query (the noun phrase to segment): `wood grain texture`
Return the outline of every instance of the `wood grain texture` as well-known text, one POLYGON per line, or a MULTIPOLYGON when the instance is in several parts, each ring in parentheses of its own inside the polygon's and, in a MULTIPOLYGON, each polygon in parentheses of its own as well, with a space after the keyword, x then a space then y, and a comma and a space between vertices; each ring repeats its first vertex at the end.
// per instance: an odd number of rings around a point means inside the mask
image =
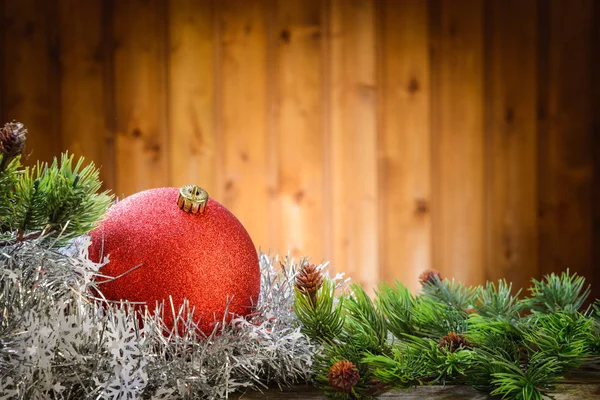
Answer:
POLYGON ((432 139, 435 143, 433 156, 434 196, 432 215, 434 219, 434 265, 444 276, 453 277, 468 284, 482 283, 484 279, 485 244, 484 237, 484 156, 483 57, 483 2, 479 0, 442 0, 439 5, 439 27, 434 38, 437 53, 435 66, 436 82, 431 95, 436 103, 437 119, 432 139))
POLYGON ((96 0, 84 1, 0 0, 0 117, 3 122, 17 118, 29 127, 28 162, 48 161, 67 148, 102 165, 101 178, 118 196, 153 187, 199 183, 241 219, 257 246, 267 251, 308 255, 315 262, 331 259, 334 272, 344 272, 371 290, 381 280, 402 280, 415 291, 417 274, 428 266, 470 284, 503 277, 522 287, 531 277, 569 267, 591 279, 596 295, 600 294, 600 146, 599 97, 600 4, 593 0, 378 0, 200 0, 96 0))
MULTIPOLYGON (((492 398, 485 393, 475 390, 469 386, 453 385, 446 386, 422 386, 405 390, 398 390, 386 392, 376 398, 385 399, 422 400, 422 399, 441 400, 484 400, 492 398)), ((240 399, 268 399, 272 400, 297 399, 326 399, 322 392, 309 385, 299 385, 293 388, 287 388, 283 391, 273 389, 263 392, 255 392, 249 391, 237 397, 240 399)), ((600 392, 600 386, 596 383, 588 384, 564 384, 559 386, 559 390, 552 394, 556 400, 592 400, 597 399, 600 392)))
POLYGON ((219 185, 217 181, 218 153, 215 125, 215 71, 216 63, 215 52, 214 5, 212 1, 174 0, 168 2, 169 8, 169 86, 168 104, 169 116, 169 171, 170 175, 169 184, 178 187, 189 184, 197 184, 204 188, 212 197, 219 198, 219 185))
POLYGON ((224 177, 223 202, 240 220, 248 230, 255 244, 262 247, 264 251, 275 248, 276 244, 271 240, 269 219, 271 215, 269 196, 276 189, 270 186, 272 170, 278 167, 269 163, 268 144, 268 125, 267 66, 267 11, 271 5, 263 1, 228 0, 219 2, 219 17, 221 41, 220 46, 220 99, 219 110, 223 149, 221 169, 224 177))
POLYGON ((486 64, 487 72, 486 96, 487 114, 487 174, 486 178, 487 214, 486 226, 487 236, 487 257, 485 279, 495 281, 510 275, 516 288, 528 287, 530 279, 539 275, 538 263, 537 180, 537 40, 537 4, 533 1, 508 0, 503 2, 490 2, 487 12, 488 36, 486 64))
POLYGON ((132 0, 130 1, 115 1, 113 19, 115 48, 114 67, 116 137, 115 147, 116 171, 115 193, 119 196, 123 194, 127 195, 143 190, 168 185, 169 174, 167 124, 166 35, 166 2, 159 0, 132 0))
POLYGON ((422 271, 431 267, 431 167, 430 82, 428 3, 424 2, 388 0, 383 3, 380 11, 381 25, 381 51, 378 61, 381 65, 381 93, 380 110, 382 123, 380 127, 380 196, 382 201, 381 218, 381 279, 389 282, 400 280, 415 292, 419 288, 418 277, 422 271))
POLYGON ((545 125, 540 137, 540 172, 539 176, 540 226, 540 265, 543 273, 569 269, 587 277, 591 277, 592 269, 593 207, 592 203, 593 173, 594 163, 592 142, 592 75, 591 52, 593 1, 589 0, 567 1, 562 0, 549 2, 548 23, 548 59, 539 61, 547 64, 547 97, 543 116, 545 125))
POLYGON ((362 284, 370 291, 379 281, 378 193, 376 59, 375 3, 369 0, 354 0, 350 1, 334 0, 330 4, 330 90, 330 127, 329 160, 331 167, 332 235, 334 268, 338 271, 344 271, 353 280, 362 284))
POLYGON ((114 187, 114 171, 112 164, 112 133, 106 125, 106 96, 105 83, 106 69, 111 68, 106 57, 103 23, 103 0, 92 0, 84 2, 74 0, 59 1, 60 57, 61 78, 60 103, 61 138, 64 148, 77 157, 84 156, 88 162, 93 161, 100 169, 100 178, 106 187, 114 187))
POLYGON ((25 163, 35 165, 37 161, 51 161, 54 157, 59 156, 62 149, 60 129, 60 85, 58 37, 56 2, 49 2, 42 0, 24 0, 22 1, 5 1, 3 10, 4 22, 2 69, 2 92, 3 118, 7 121, 16 120, 23 123, 29 129, 29 134, 25 154, 29 156, 25 163))
MULTIPOLYGON (((600 298, 600 285, 597 284, 600 280, 600 242, 600 207, 598 206, 600 203, 600 74, 596 71, 592 75, 593 97, 593 126, 594 132, 593 143, 594 155, 593 153, 594 167, 594 197, 593 202, 594 208, 593 257, 593 275, 591 281, 592 285, 592 294, 593 298, 600 298)), ((593 25, 592 52, 592 65, 596 66, 600 66, 600 3, 594 2, 593 25)))
POLYGON ((279 207, 274 211, 279 213, 279 240, 276 249, 278 253, 285 254, 288 250, 293 257, 310 255, 312 262, 323 262, 325 256, 323 227, 313 221, 324 221, 323 198, 324 185, 323 172, 324 154, 322 136, 322 93, 323 88, 322 69, 322 49, 323 31, 321 2, 317 0, 278 0, 275 5, 275 26, 271 33, 274 37, 273 61, 274 67, 274 121, 278 166, 278 186, 279 207))

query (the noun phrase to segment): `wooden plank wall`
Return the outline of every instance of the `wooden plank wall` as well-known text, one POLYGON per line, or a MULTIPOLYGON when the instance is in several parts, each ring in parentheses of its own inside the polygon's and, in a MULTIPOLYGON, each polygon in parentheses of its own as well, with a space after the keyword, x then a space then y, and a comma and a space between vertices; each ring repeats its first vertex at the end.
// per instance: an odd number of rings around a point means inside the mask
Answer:
POLYGON ((593 0, 93 0, 0 0, 2 22, 0 30, 0 119, 22 121, 30 127, 29 160, 46 160, 66 149, 100 163, 105 186, 125 195, 152 187, 198 183, 235 213, 249 230, 258 248, 278 254, 309 255, 314 262, 330 260, 334 271, 344 271, 371 289, 380 281, 402 280, 416 291, 418 274, 428 267, 471 284, 507 277, 520 287, 541 274, 570 268, 593 280, 600 291, 600 150, 599 94, 600 3, 593 0))

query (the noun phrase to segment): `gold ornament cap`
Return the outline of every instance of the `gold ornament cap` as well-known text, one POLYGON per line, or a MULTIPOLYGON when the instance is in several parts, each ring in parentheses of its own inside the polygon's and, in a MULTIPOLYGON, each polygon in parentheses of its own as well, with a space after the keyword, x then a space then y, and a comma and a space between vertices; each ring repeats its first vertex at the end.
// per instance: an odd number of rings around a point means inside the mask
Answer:
POLYGON ((203 189, 196 185, 187 185, 180 188, 177 204, 180 209, 186 212, 193 214, 202 214, 205 210, 209 197, 207 192, 203 189))

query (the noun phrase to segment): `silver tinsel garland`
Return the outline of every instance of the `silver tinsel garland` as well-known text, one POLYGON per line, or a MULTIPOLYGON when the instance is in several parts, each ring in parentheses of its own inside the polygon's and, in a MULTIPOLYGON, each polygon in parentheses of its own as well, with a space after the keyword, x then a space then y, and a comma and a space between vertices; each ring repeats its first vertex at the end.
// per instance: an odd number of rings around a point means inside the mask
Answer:
POLYGON ((201 338, 186 307, 175 311, 170 304, 142 314, 133 312, 133 305, 125 303, 113 304, 95 300, 94 277, 98 275, 99 264, 91 262, 87 256, 88 241, 84 238, 67 250, 54 251, 41 241, 26 242, 0 247, 0 399, 202 399, 227 398, 234 392, 248 389, 263 390, 273 385, 284 386, 311 379, 312 356, 314 348, 302 333, 292 309, 294 298, 294 278, 298 265, 287 257, 281 260, 261 254, 260 265, 262 274, 261 293, 256 310, 250 317, 219 323, 210 336, 201 338), (162 315, 167 312, 174 313, 179 321, 171 332, 164 326, 162 315))

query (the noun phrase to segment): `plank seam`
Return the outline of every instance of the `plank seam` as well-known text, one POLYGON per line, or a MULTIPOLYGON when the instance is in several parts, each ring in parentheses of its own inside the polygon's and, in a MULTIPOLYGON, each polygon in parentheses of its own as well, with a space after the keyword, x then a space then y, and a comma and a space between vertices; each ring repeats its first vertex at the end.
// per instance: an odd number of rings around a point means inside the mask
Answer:
POLYGON ((491 194, 493 187, 494 166, 493 165, 493 145, 491 137, 493 129, 493 124, 492 117, 495 101, 493 97, 494 91, 492 87, 492 54, 494 42, 494 11, 490 0, 485 0, 483 8, 483 24, 484 36, 483 40, 484 46, 483 62, 484 86, 483 90, 484 104, 484 196, 484 206, 485 208, 483 221, 485 236, 484 268, 484 278, 487 282, 491 277, 489 272, 494 266, 494 242, 493 238, 494 226, 492 226, 493 219, 492 217, 494 200, 491 194))
MULTIPOLYGON (((50 21, 59 21, 59 7, 57 2, 50 2, 46 4, 50 9, 45 18, 50 18, 48 22, 46 43, 50 61, 49 82, 49 87, 50 91, 49 96, 51 100, 51 108, 54 115, 52 119, 53 123, 53 133, 54 139, 58 142, 53 147, 60 153, 65 150, 63 146, 61 112, 63 106, 61 93, 62 89, 61 80, 62 70, 60 58, 61 50, 61 46, 59 24, 50 21)), ((59 157, 58 153, 51 157, 59 157)))
POLYGON ((537 88, 537 136, 538 140, 537 149, 537 177, 536 181, 538 186, 537 192, 538 230, 537 235, 539 239, 537 247, 538 257, 538 264, 535 269, 535 278, 539 279, 543 273, 543 269, 541 263, 543 259, 543 231, 542 227, 543 221, 541 198, 542 193, 541 188, 545 171, 544 167, 544 158, 542 152, 543 148, 547 145, 548 135, 548 103, 549 55, 549 41, 551 40, 549 32, 550 17, 549 8, 549 3, 544 0, 538 0, 538 35, 537 39, 538 43, 537 88))
POLYGON ((441 124, 440 117, 440 104, 439 95, 440 79, 439 60, 441 28, 441 4, 440 0, 432 0, 429 6, 429 27, 430 47, 429 51, 430 63, 430 70, 429 72, 430 84, 429 92, 430 106, 430 156, 431 220, 431 247, 430 251, 432 267, 442 271, 443 262, 440 256, 440 233, 442 213, 439 196, 439 164, 437 155, 439 151, 438 143, 439 135, 439 129, 441 124))
POLYGON ((381 155, 383 152, 384 133, 386 130, 386 125, 384 116, 387 105, 386 98, 386 85, 385 76, 386 72, 385 55, 386 38, 385 34, 387 25, 386 24, 385 13, 387 2, 375 2, 374 6, 375 46, 375 85, 376 89, 375 94, 376 120, 376 127, 377 175, 377 185, 378 207, 377 211, 378 219, 377 223, 378 225, 377 230, 379 237, 377 248, 379 262, 376 266, 379 279, 388 280, 390 277, 387 271, 391 271, 392 265, 387 255, 389 244, 385 236, 388 226, 388 218, 386 218, 385 212, 388 208, 388 203, 385 191, 384 183, 388 180, 382 175, 387 172, 384 166, 385 160, 381 155))
POLYGON ((161 95, 162 99, 162 107, 163 111, 161 127, 163 138, 165 139, 162 144, 166 150, 163 153, 164 160, 163 161, 166 171, 166 185, 171 187, 171 157, 172 159, 171 148, 170 131, 171 113, 169 105, 171 96, 171 86, 170 71, 171 67, 170 54, 170 42, 171 38, 170 31, 170 8, 167 2, 160 2, 162 15, 161 14, 160 19, 164 36, 163 43, 161 47, 161 54, 159 54, 159 65, 162 65, 161 72, 163 82, 161 95))
POLYGON ((214 81, 213 100, 213 125, 215 140, 215 157, 214 162, 216 174, 215 178, 217 191, 216 198, 223 199, 224 177, 224 153, 222 111, 223 103, 222 93, 223 87, 222 64, 222 30, 220 14, 221 11, 220 2, 212 0, 211 3, 212 7, 213 29, 213 52, 214 56, 213 65, 213 77, 214 81))
POLYGON ((278 252, 288 250, 280 248, 281 224, 280 183, 280 166, 279 143, 278 137, 280 133, 278 108, 280 100, 278 79, 279 75, 279 63, 276 39, 276 20, 279 5, 275 0, 270 0, 267 7, 266 30, 267 45, 266 43, 265 61, 267 78, 265 82, 266 102, 265 116, 266 120, 267 152, 268 183, 269 199, 269 230, 268 239, 270 246, 276 246, 268 250, 278 252))
POLYGON ((323 233, 325 240, 324 246, 325 252, 325 258, 335 262, 332 258, 335 254, 334 247, 334 233, 333 192, 332 171, 333 165, 331 161, 332 152, 331 115, 331 92, 332 88, 331 83, 331 59, 332 55, 331 48, 332 34, 331 29, 332 7, 331 0, 323 1, 322 14, 322 18, 323 40, 321 46, 322 92, 321 91, 322 109, 322 121, 323 165, 323 188, 324 210, 325 215, 327 216, 323 222, 323 233))
POLYGON ((600 279, 600 73, 598 69, 600 65, 600 4, 597 0, 593 5, 592 47, 592 66, 596 66, 592 73, 592 93, 593 99, 592 103, 596 109, 592 109, 593 121, 593 148, 596 154, 593 154, 594 166, 594 181, 593 204, 595 204, 594 216, 593 245, 594 253, 592 256, 593 263, 592 268, 593 273, 592 278, 594 283, 593 288, 592 297, 596 298, 600 296, 600 288, 598 288, 600 279))

